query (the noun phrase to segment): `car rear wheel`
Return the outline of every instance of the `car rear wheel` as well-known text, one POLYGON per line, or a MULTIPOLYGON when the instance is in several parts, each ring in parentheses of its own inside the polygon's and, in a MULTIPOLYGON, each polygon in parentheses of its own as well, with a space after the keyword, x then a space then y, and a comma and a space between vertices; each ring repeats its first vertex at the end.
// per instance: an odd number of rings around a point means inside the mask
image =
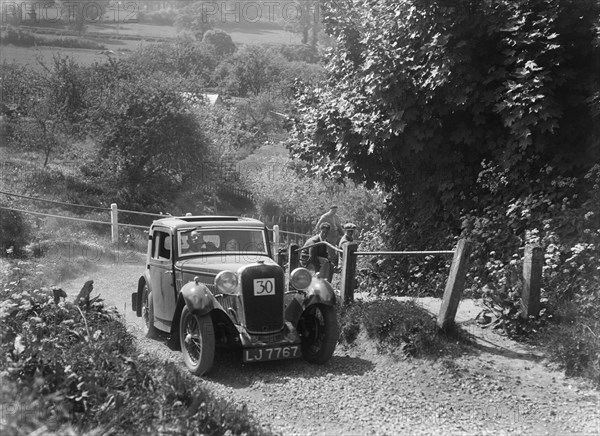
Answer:
POLYGON ((339 333, 335 309, 331 306, 327 306, 320 304, 309 307, 303 315, 301 321, 302 353, 305 360, 311 363, 322 364, 328 361, 333 355, 338 339, 339 333))
POLYGON ((181 314, 180 323, 180 342, 185 364, 192 374, 199 376, 206 374, 212 367, 215 353, 215 339, 214 328, 210 314, 200 316, 192 314, 185 305, 181 314))
POLYGON ((142 316, 144 321, 145 329, 144 327, 145 336, 149 338, 154 338, 158 337, 159 333, 158 329, 154 325, 154 318, 153 303, 152 292, 150 292, 147 283, 144 286, 142 297, 142 316))

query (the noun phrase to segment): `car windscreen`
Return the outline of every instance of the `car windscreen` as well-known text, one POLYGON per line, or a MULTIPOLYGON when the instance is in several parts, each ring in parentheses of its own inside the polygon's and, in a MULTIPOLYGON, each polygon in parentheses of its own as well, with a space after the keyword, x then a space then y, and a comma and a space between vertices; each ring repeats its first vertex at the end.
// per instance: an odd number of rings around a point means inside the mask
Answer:
POLYGON ((216 253, 229 253, 268 254, 264 231, 261 229, 254 229, 226 228, 221 227, 217 228, 206 228, 186 229, 178 232, 179 244, 179 255, 181 256, 216 253))

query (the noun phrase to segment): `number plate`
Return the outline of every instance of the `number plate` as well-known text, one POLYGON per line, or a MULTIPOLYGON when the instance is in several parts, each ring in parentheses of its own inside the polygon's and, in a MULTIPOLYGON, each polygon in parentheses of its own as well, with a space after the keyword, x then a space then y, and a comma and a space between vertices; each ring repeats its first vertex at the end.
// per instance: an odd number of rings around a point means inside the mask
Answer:
POLYGON ((264 348, 258 348, 244 349, 244 362, 253 362, 275 360, 295 358, 301 356, 300 345, 294 345, 292 346, 288 346, 264 348))
POLYGON ((254 279, 253 284, 254 282, 254 296, 266 296, 275 295, 275 278, 263 278, 261 279, 254 279))

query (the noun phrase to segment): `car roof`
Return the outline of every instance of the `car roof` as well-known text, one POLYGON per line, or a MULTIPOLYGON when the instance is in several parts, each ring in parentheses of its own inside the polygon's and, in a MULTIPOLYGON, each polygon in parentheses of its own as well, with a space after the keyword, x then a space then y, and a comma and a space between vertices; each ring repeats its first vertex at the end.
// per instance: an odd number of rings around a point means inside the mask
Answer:
POLYGON ((173 229, 197 227, 210 227, 221 226, 247 228, 264 228, 264 223, 256 219, 246 217, 226 216, 171 216, 153 221, 152 227, 159 226, 168 227, 173 229))

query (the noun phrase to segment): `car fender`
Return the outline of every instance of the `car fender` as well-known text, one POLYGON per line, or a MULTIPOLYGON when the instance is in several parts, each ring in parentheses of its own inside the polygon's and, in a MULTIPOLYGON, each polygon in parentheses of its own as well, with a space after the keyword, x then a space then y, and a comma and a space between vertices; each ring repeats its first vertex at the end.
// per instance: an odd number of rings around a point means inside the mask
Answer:
POLYGON ((185 305, 193 313, 203 315, 212 311, 216 307, 220 307, 215 298, 207 287, 203 284, 192 280, 182 287, 181 291, 178 296, 174 316, 171 325, 170 337, 167 345, 174 350, 180 350, 179 337, 179 325, 182 311, 185 305))
POLYGON ((189 311, 200 316, 210 312, 218 306, 218 304, 214 296, 205 284, 201 283, 197 280, 195 280, 185 284, 181 289, 180 295, 183 299, 189 311))
POLYGON ((330 306, 334 306, 336 303, 336 296, 333 287, 328 281, 314 277, 313 278, 307 292, 306 298, 304 302, 304 307, 307 308, 314 304, 322 304, 330 306))

